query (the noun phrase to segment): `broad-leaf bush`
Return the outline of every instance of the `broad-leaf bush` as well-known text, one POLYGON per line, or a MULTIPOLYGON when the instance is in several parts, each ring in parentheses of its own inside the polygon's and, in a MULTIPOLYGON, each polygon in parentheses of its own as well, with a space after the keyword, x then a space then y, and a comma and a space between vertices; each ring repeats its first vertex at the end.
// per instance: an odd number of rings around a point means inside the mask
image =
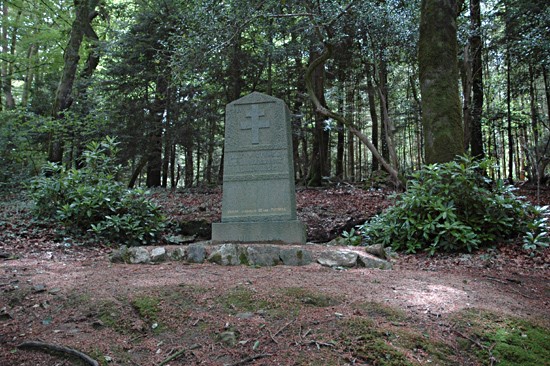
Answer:
POLYGON ((545 221, 541 217, 544 209, 538 209, 513 194, 514 188, 499 181, 495 182, 483 174, 490 166, 489 160, 477 161, 468 157, 461 157, 452 162, 428 165, 413 174, 406 192, 397 197, 393 206, 360 227, 366 243, 390 246, 395 250, 404 250, 411 253, 426 249, 430 254, 437 252, 470 252, 484 246, 494 244, 496 240, 512 238, 523 236, 525 244, 531 243, 530 248, 547 245, 545 221))
POLYGON ((66 228, 81 232, 91 232, 101 236, 110 241, 133 245, 146 244, 156 239, 164 227, 165 219, 159 207, 146 198, 145 191, 138 189, 129 190, 120 182, 115 179, 121 168, 114 160, 118 151, 114 139, 107 138, 103 141, 90 143, 83 155, 84 167, 80 169, 67 169, 61 165, 51 163, 47 164, 42 175, 31 183, 30 192, 35 204, 35 211, 40 217, 56 220, 63 224, 66 228))

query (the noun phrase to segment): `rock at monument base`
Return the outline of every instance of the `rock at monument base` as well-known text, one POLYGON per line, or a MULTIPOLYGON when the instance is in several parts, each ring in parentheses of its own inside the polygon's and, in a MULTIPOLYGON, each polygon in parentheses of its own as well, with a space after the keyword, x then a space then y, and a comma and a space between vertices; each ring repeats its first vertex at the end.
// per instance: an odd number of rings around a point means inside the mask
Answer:
POLYGON ((371 255, 365 254, 366 255, 359 254, 357 260, 357 265, 360 267, 372 268, 377 269, 385 269, 383 270, 389 269, 387 270, 392 269, 392 264, 388 261, 371 255))
POLYGON ((280 251, 279 255, 284 265, 296 266, 307 265, 312 262, 312 256, 310 251, 300 248, 290 248, 286 249, 284 248, 280 251))
POLYGON ((162 262, 166 260, 167 256, 166 248, 162 247, 158 247, 153 249, 152 250, 150 256, 151 261, 154 263, 162 262))
POLYGON ((357 266, 357 260, 358 254, 351 251, 346 251, 340 250, 338 251, 327 251, 320 254, 317 260, 318 263, 324 266, 333 267, 346 267, 348 268, 357 266))
POLYGON ((274 246, 265 245, 267 246, 249 246, 247 249, 247 257, 249 265, 262 266, 271 266, 278 265, 282 263, 280 257, 280 249, 274 246))
POLYGON ((187 261, 191 263, 202 263, 205 261, 206 257, 206 249, 204 245, 198 244, 190 244, 187 249, 187 261))
POLYGON ((245 243, 260 243, 264 242, 269 243, 304 244, 306 240, 306 232, 304 224, 296 220, 291 220, 287 221, 251 222, 242 222, 212 223, 212 243, 228 242, 245 243))
POLYGON ((239 247, 234 244, 223 244, 217 249, 213 251, 210 255, 207 260, 210 262, 226 266, 231 265, 247 264, 246 255, 243 250, 244 249, 239 247))
POLYGON ((148 250, 143 247, 133 247, 129 248, 127 253, 128 257, 128 262, 132 264, 147 263, 151 262, 150 261, 150 256, 148 250))
POLYGON ((178 261, 185 259, 186 251, 185 247, 178 247, 168 252, 168 256, 171 260, 178 261))
POLYGON ((370 245, 365 247, 365 252, 372 255, 382 259, 387 259, 387 255, 384 246, 381 244, 377 244, 373 245, 370 245))
POLYGON ((126 245, 122 245, 118 250, 114 250, 111 254, 110 257, 110 261, 113 263, 125 263, 127 260, 128 252, 128 248, 126 245))

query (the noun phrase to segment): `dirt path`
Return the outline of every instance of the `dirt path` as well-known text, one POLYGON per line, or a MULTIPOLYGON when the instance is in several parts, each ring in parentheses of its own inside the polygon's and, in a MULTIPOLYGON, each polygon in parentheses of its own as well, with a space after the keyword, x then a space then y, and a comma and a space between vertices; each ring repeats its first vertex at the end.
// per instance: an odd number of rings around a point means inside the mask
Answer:
MULTIPOLYGON (((112 265, 101 254, 85 260, 57 259, 49 254, 3 262, 0 280, 3 290, 0 306, 2 310, 0 365, 50 365, 53 357, 30 351, 14 351, 16 345, 25 340, 42 340, 79 349, 121 365, 157 365, 181 347, 190 349, 186 356, 169 364, 176 365, 200 364, 211 365, 232 364, 252 355, 271 355, 257 358, 246 364, 263 365, 281 365, 366 364, 338 339, 344 321, 352 319, 375 320, 374 326, 412 335, 429 334, 430 342, 440 341, 452 349, 458 342, 454 327, 457 315, 469 309, 528 319, 546 327, 550 326, 549 313, 549 271, 545 269, 525 269, 508 264, 508 269, 486 268, 487 262, 482 256, 458 256, 424 261, 421 257, 403 256, 394 260, 395 269, 390 271, 355 269, 340 271, 319 266, 254 268, 244 266, 226 267, 211 264, 187 265, 175 262, 159 265, 112 265), (156 299, 154 316, 139 307, 138 299, 156 299), (225 343, 219 336, 225 332, 234 333, 237 343, 225 343), (293 323, 274 337, 275 332, 289 322, 293 323), (160 331, 151 328, 156 324, 163 324, 160 331)), ((432 364, 434 355, 426 351, 418 353, 394 342, 409 362, 432 364)), ((436 364, 451 364, 457 362, 476 363, 457 352, 439 358, 436 364)))

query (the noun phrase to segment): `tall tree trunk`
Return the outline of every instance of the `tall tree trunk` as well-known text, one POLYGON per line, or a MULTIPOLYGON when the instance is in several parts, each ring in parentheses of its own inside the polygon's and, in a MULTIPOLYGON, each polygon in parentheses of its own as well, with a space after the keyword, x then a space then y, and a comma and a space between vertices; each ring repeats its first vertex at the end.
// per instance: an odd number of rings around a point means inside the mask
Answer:
POLYGON ((547 119, 550 120, 550 81, 548 77, 548 71, 545 65, 543 63, 542 68, 542 69, 544 84, 546 100, 547 108, 547 119))
POLYGON ((382 155, 386 160, 390 160, 390 152, 388 144, 388 135, 392 133, 391 131, 388 131, 385 121, 387 121, 389 117, 387 114, 389 109, 388 100, 388 96, 387 81, 388 75, 387 64, 383 57, 383 51, 381 51, 380 56, 378 72, 379 82, 378 80, 378 85, 380 109, 380 115, 382 123, 381 130, 381 145, 382 155))
MULTIPOLYGON (((365 70, 366 73, 367 89, 369 108, 372 124, 372 142, 373 146, 377 149, 379 148, 378 141, 379 143, 379 128, 378 117, 376 108, 375 97, 376 93, 373 82, 373 74, 371 70, 374 66, 371 64, 367 64, 365 70)), ((379 163, 377 159, 373 156, 372 167, 373 172, 379 170, 379 163)))
POLYGON ((419 63, 425 150, 426 163, 448 162, 464 152, 463 139, 464 141, 458 83, 457 40, 457 7, 456 0, 422 0, 421 7, 421 18, 418 59, 419 63))
MULTIPOLYGON (((61 77, 56 93, 51 113, 52 117, 59 119, 63 119, 63 112, 69 108, 73 101, 71 94, 73 87, 80 58, 79 53, 84 34, 90 25, 91 21, 95 15, 95 8, 100 0, 74 0, 76 14, 71 29, 69 41, 64 53, 64 65, 61 77)), ((61 162, 63 158, 63 138, 62 133, 52 133, 50 137, 50 147, 48 156, 48 160, 52 162, 61 162)))
MULTIPOLYGON (((308 178, 308 186, 312 186, 316 187, 321 186, 323 177, 331 175, 327 168, 328 168, 328 154, 329 132, 325 127, 326 116, 315 109, 314 115, 315 121, 315 125, 313 134, 312 158, 308 178)), ((324 95, 324 81, 325 75, 324 64, 316 68, 312 74, 313 90, 317 98, 322 106, 326 107, 326 103, 324 95)), ((311 51, 311 61, 318 59, 319 54, 313 51, 311 51)))
POLYGON ((10 29, 9 25, 10 21, 9 16, 9 9, 6 2, 2 2, 2 29, 1 42, 2 48, 1 53, 6 55, 2 63, 1 71, 2 87, 2 92, 5 98, 5 103, 6 109, 11 109, 15 108, 15 100, 12 91, 12 79, 15 50, 18 29, 17 26, 22 11, 19 10, 11 28, 11 36, 10 33, 10 29))
POLYGON ((468 43, 463 50, 463 61, 460 68, 461 81, 463 98, 463 106, 462 110, 463 114, 464 136, 464 150, 468 151, 470 147, 471 137, 471 117, 472 115, 470 107, 471 103, 472 79, 472 63, 470 51, 471 46, 468 43))
POLYGON ((210 124, 209 128, 210 132, 207 150, 207 160, 206 164, 205 177, 206 183, 210 184, 213 183, 213 178, 212 174, 213 166, 213 158, 215 145, 216 127, 216 122, 215 118, 210 118, 210 124))
POLYGON ((150 123, 151 123, 149 136, 148 137, 148 151, 147 174, 146 186, 149 188, 161 186, 162 156, 162 149, 163 123, 164 115, 167 105, 167 99, 168 82, 163 75, 159 75, 156 80, 155 95, 155 99, 152 104, 151 109, 150 123))
POLYGON ((481 19, 480 0, 470 0, 470 18, 472 35, 469 40, 472 63, 471 75, 472 79, 472 106, 470 124, 470 137, 471 155, 482 160, 485 156, 483 144, 482 117, 484 99, 483 80, 482 46, 481 31, 481 19))
POLYGON ((507 87, 506 92, 507 114, 507 126, 508 148, 508 180, 511 185, 513 182, 514 152, 514 143, 512 129, 511 99, 511 56, 509 46, 507 46, 506 56, 507 70, 507 87))
POLYGON ((21 105, 24 109, 28 107, 29 98, 35 73, 35 59, 38 54, 39 46, 33 43, 29 47, 27 54, 27 72, 25 76, 22 96, 21 101, 21 105))

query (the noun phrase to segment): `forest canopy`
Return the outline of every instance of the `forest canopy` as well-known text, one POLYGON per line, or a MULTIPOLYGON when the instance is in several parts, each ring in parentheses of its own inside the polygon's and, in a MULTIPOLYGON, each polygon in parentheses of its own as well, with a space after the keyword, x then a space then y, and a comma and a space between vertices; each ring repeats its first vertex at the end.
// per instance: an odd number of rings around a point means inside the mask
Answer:
POLYGON ((221 183, 225 104, 256 90, 285 100, 292 114, 296 182, 316 187, 329 181, 369 182, 387 172, 394 184, 426 163, 445 160, 461 152, 492 159, 497 165, 487 173, 495 179, 546 181, 549 158, 550 42, 550 5, 544 0, 488 0, 450 1, 434 0, 294 1, 268 0, 259 1, 107 0, 2 0, 0 59, 1 72, 0 127, 0 185, 10 187, 39 173, 45 161, 61 163, 68 169, 83 167, 84 146, 112 135, 120 142, 121 179, 129 186, 188 187, 221 183), (433 48, 437 35, 444 35, 442 49, 433 48), (442 150, 453 145, 448 158, 442 150))

